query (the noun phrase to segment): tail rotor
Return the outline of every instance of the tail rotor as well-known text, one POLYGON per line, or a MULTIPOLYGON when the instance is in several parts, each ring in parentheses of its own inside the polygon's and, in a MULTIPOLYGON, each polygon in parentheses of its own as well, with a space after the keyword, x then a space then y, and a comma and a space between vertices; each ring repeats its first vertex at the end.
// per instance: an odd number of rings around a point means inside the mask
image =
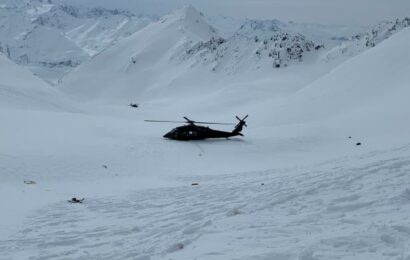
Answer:
POLYGON ((234 134, 244 136, 241 133, 241 132, 243 128, 243 126, 247 127, 246 121, 245 121, 248 117, 248 115, 247 115, 243 118, 242 119, 237 116, 236 117, 239 121, 239 122, 235 127, 235 128, 232 133, 234 134))

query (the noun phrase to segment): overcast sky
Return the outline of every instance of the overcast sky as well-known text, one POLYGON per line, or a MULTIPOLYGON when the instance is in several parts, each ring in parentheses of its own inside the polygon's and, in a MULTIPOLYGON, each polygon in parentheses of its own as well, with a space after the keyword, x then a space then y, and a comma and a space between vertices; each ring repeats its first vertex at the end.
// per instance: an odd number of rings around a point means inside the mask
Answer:
POLYGON ((299 22, 327 24, 356 25, 373 25, 383 20, 410 16, 410 0, 58 0, 61 1, 83 3, 94 3, 103 4, 110 7, 115 7, 129 9, 136 13, 162 15, 189 3, 193 4, 197 8, 209 16, 220 15, 243 18, 276 19, 299 22))

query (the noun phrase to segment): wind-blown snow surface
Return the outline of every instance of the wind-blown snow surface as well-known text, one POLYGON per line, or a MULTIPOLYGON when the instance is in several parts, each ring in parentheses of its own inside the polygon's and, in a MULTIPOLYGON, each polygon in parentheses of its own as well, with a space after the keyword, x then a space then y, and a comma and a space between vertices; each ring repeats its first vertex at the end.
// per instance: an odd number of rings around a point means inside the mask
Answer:
POLYGON ((407 103, 410 57, 406 51, 410 36, 410 29, 404 29, 380 44, 333 69, 311 60, 311 66, 297 65, 274 72, 246 70, 234 75, 205 72, 201 66, 190 70, 176 66, 171 68, 151 82, 143 78, 144 73, 164 72, 163 56, 183 39, 212 37, 213 31, 200 20, 188 26, 200 26, 202 34, 192 34, 181 23, 181 16, 169 16, 175 21, 154 24, 151 37, 158 37, 162 31, 169 43, 152 46, 149 37, 146 42, 129 38, 118 44, 137 43, 131 50, 136 55, 130 57, 128 51, 101 54, 82 71, 78 69, 63 86, 74 96, 84 95, 89 102, 81 108, 83 113, 25 110, 10 104, 0 110, 0 158, 2 210, 0 217, 0 259, 303 259, 410 259, 410 160, 409 119, 410 107, 407 103), (197 120, 228 120, 235 114, 250 114, 244 138, 198 142, 176 142, 160 138, 173 125, 147 125, 142 119, 175 119, 180 115, 192 116, 197 120), (141 102, 139 109, 127 108, 126 93, 136 102, 141 102), (85 197, 85 204, 68 204, 67 200, 73 197, 85 197), (149 50, 160 52, 143 69, 149 50), (80 86, 67 84, 81 77, 88 81, 80 86), (83 77, 90 72, 101 75, 102 80, 83 77), (178 70, 181 76, 173 82, 168 77, 178 70), (132 89, 133 85, 142 86, 142 90, 132 89), (24 180, 37 182, 25 185, 24 180))

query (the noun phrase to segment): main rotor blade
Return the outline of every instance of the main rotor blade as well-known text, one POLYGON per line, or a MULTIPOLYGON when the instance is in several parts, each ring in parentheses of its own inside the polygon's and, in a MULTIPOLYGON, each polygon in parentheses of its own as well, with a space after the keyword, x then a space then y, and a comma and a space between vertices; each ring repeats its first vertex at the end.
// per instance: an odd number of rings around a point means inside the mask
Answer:
POLYGON ((234 125, 236 124, 230 123, 225 123, 211 122, 202 122, 192 121, 195 123, 202 124, 206 124, 221 125, 234 125))
POLYGON ((167 123, 184 123, 201 124, 224 125, 236 125, 232 123, 226 123, 208 122, 199 122, 190 120, 188 121, 175 121, 157 120, 143 120, 146 122, 167 123))
POLYGON ((150 122, 165 123, 188 123, 185 121, 172 121, 156 120, 143 120, 146 122, 150 122))
POLYGON ((204 124, 225 125, 235 125, 231 123, 225 123, 209 122, 203 122, 191 120, 189 118, 185 117, 182 117, 187 120, 187 122, 191 123, 204 124))

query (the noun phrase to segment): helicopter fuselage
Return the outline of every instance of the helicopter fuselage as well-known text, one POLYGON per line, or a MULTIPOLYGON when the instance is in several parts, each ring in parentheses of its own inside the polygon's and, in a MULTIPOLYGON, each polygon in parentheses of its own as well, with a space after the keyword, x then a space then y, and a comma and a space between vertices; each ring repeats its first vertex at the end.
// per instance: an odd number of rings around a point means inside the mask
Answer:
POLYGON ((223 131, 215 130, 208 127, 195 125, 193 124, 182 126, 173 129, 162 137, 175 140, 182 140, 186 141, 191 140, 202 140, 210 138, 226 138, 234 136, 244 136, 240 133, 229 132, 223 131))

